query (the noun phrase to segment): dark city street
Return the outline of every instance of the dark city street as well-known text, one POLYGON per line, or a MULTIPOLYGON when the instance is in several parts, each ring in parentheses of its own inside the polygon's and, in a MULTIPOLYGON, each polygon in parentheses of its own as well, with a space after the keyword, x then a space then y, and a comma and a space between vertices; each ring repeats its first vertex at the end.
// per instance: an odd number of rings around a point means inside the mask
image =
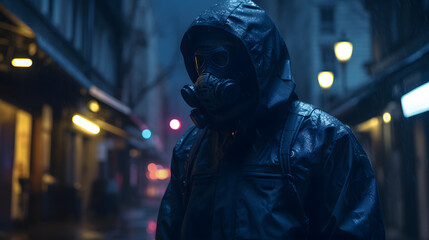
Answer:
POLYGON ((356 239, 429 240, 429 0, 122 0, 0 0, 0 240, 54 240, 287 239, 356 239))

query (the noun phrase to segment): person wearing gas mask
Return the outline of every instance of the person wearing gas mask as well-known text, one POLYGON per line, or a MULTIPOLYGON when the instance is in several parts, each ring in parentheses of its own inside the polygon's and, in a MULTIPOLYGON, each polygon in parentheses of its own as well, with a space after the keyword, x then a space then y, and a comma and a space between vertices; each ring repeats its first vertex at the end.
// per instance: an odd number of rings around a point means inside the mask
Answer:
POLYGON ((160 207, 157 225, 156 240, 182 239, 188 240, 249 239, 384 239, 384 229, 375 176, 370 161, 350 129, 334 118, 308 104, 299 101, 294 91, 295 85, 291 72, 288 50, 275 25, 262 9, 250 0, 230 0, 219 3, 205 11, 194 21, 182 38, 181 49, 186 67, 192 83, 181 90, 183 98, 192 108, 191 117, 196 126, 187 131, 174 148, 171 166, 171 178, 160 207))

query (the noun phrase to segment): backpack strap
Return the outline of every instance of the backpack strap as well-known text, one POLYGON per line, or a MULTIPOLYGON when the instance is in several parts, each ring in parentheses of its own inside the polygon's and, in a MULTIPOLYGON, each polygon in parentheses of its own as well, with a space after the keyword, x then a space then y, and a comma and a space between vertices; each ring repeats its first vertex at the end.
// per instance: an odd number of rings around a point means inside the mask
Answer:
POLYGON ((294 101, 290 106, 288 116, 282 132, 282 135, 280 143, 280 163, 283 174, 285 178, 285 182, 286 190, 289 191, 294 198, 294 202, 296 205, 299 217, 301 222, 305 225, 306 229, 306 234, 310 233, 309 232, 309 220, 305 212, 304 206, 296 189, 294 182, 294 178, 291 171, 290 159, 293 154, 292 147, 295 141, 302 124, 305 118, 309 117, 315 109, 312 105, 308 104, 298 101, 294 101))
POLYGON ((300 128, 304 119, 310 116, 315 109, 312 105, 304 103, 300 101, 294 101, 290 106, 288 115, 282 134, 280 145, 280 151, 282 171, 286 174, 291 174, 290 162, 289 159, 292 152, 292 147, 295 141, 298 134, 300 128))
POLYGON ((192 171, 199 148, 204 137, 207 131, 206 127, 203 129, 198 129, 195 139, 190 150, 188 158, 185 163, 184 169, 184 173, 182 179, 182 198, 185 209, 186 209, 189 198, 190 191, 189 186, 189 182, 191 178, 192 171))

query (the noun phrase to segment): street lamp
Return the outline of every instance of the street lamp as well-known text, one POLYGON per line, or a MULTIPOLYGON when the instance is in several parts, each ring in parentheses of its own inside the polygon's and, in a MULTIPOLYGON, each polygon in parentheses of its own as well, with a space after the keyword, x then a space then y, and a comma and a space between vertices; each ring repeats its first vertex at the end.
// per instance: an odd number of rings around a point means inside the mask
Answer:
POLYGON ((341 64, 342 68, 343 80, 343 90, 345 94, 347 91, 346 65, 347 63, 350 59, 352 55, 353 50, 353 46, 351 42, 344 40, 338 41, 340 42, 335 43, 334 47, 335 55, 337 59, 341 64))
POLYGON ((391 114, 389 112, 385 112, 383 115, 383 120, 385 123, 389 123, 391 120, 391 114))
POLYGON ((11 62, 12 66, 16 67, 20 67, 24 68, 27 67, 31 67, 33 63, 31 59, 27 58, 13 58, 11 62))
POLYGON ((334 48, 337 59, 341 62, 348 62, 351 57, 353 50, 353 44, 347 41, 341 41, 336 43, 335 42, 334 48))
POLYGON ((90 102, 89 100, 88 106, 91 111, 96 113, 97 112, 99 111, 100 107, 97 101, 93 100, 91 100, 90 102))
POLYGON ((334 80, 334 76, 332 72, 328 71, 323 71, 318 74, 318 80, 319 84, 323 91, 322 100, 322 105, 323 107, 327 107, 326 104, 327 106, 328 91, 329 89, 332 85, 334 80))
POLYGON ((334 76, 332 72, 328 71, 323 71, 318 74, 318 81, 321 88, 325 90, 329 89, 332 85, 334 80, 334 76))
POLYGON ((100 127, 94 123, 83 117, 77 114, 73 116, 72 121, 74 124, 80 127, 90 133, 95 135, 99 133, 100 131, 100 127))

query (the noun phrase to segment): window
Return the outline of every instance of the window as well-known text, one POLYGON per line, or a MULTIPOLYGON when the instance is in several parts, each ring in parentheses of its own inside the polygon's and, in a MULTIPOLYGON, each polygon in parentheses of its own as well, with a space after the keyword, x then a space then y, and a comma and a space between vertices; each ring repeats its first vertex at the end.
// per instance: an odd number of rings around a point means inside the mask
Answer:
POLYGON ((335 54, 333 49, 333 45, 325 44, 326 45, 321 45, 320 49, 321 53, 321 65, 323 70, 325 70, 335 72, 336 60, 335 54))
POLYGON ((116 75, 118 56, 116 55, 118 48, 118 40, 117 35, 107 21, 107 19, 103 16, 101 12, 96 12, 94 26, 94 32, 92 38, 92 65, 105 80, 112 85, 115 86, 116 82, 116 75))
POLYGON ((73 29, 73 5, 74 7, 73 1, 53 1, 52 4, 53 13, 52 20, 53 24, 57 27, 59 31, 66 39, 70 41, 72 39, 73 29))
POLYGON ((392 7, 390 10, 390 31, 387 31, 387 35, 391 34, 390 35, 391 44, 396 45, 399 39, 398 32, 398 13, 396 9, 397 8, 392 7))
POLYGON ((334 9, 335 8, 331 7, 324 6, 320 8, 320 29, 321 33, 328 34, 333 34, 335 31, 335 26, 334 22, 335 20, 334 13, 334 9))
POLYGON ((40 11, 46 16, 48 16, 50 12, 50 8, 51 2, 48 0, 40 0, 39 3, 40 11))
POLYGON ((84 2, 79 0, 75 2, 75 5, 74 10, 75 8, 74 17, 74 40, 73 38, 75 48, 79 51, 81 51, 83 47, 83 35, 85 30, 84 25, 84 17, 85 19, 84 13, 85 15, 84 8, 84 2))

